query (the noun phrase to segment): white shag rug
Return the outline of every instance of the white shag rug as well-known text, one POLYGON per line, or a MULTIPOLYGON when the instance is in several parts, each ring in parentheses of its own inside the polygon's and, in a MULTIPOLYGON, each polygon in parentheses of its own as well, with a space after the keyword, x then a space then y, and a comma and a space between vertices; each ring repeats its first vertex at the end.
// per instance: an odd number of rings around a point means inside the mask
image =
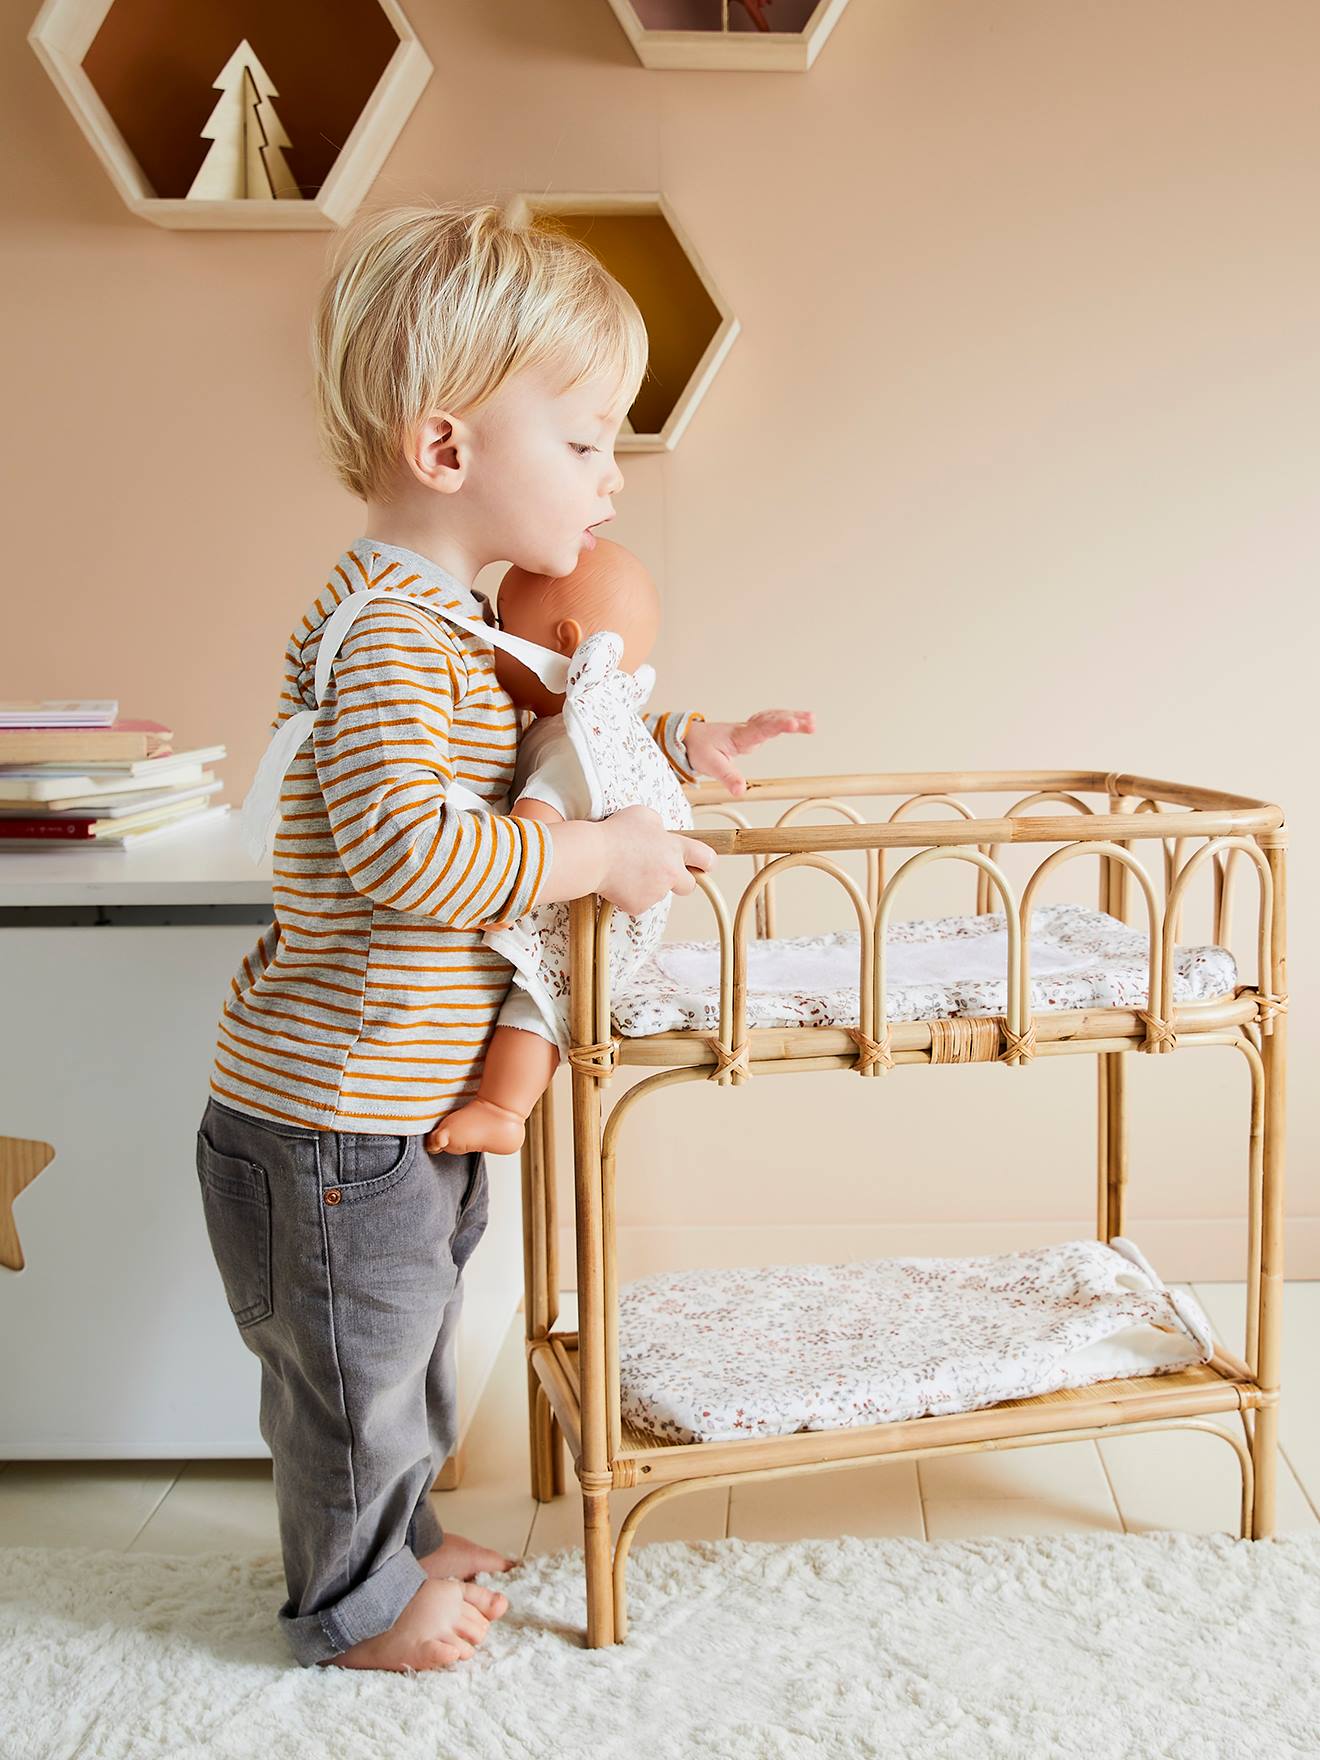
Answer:
POLYGON ((6 1760, 342 1760, 661 1760, 832 1760, 851 1756, 962 1760, 1082 1756, 1087 1760, 1231 1760, 1320 1754, 1320 1539, 1296 1534, 1262 1542, 1162 1533, 936 1542, 885 1540, 655 1542, 629 1558, 630 1636, 623 1646, 587 1651, 580 1551, 533 1558, 497 1580, 512 1604, 471 1661, 413 1676, 296 1667, 273 1622, 285 1588, 276 1556, 215 1553, 182 1557, 73 1548, 0 1550, 0 1751, 6 1760))

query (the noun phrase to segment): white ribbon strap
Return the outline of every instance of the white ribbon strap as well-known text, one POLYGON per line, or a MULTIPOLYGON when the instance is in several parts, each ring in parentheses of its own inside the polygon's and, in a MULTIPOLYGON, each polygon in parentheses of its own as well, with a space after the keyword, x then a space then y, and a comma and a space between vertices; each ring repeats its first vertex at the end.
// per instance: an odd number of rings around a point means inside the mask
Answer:
POLYGON ((489 814, 492 810, 490 802, 457 780, 451 780, 446 788, 444 798, 447 806, 464 811, 476 811, 489 814))
MULTIPOLYGON (((430 599, 385 588, 374 588, 350 595, 339 604, 324 625, 314 670, 314 697, 318 706, 324 701, 334 661, 353 621, 373 599, 411 600, 454 625, 467 629, 493 647, 503 649, 535 673, 547 688, 560 694, 566 687, 569 662, 564 656, 478 620, 455 615, 430 599)), ((283 781, 294 758, 311 733, 317 709, 306 708, 288 717, 275 731, 263 755, 240 812, 240 837, 253 862, 263 862, 279 817, 279 799, 283 781)), ((489 803, 458 782, 451 782, 446 790, 446 803, 462 810, 489 810, 489 803)))
POLYGON ((279 798, 284 777, 296 754, 310 734, 315 715, 314 709, 304 709, 289 717, 274 733, 263 755, 240 811, 240 834, 244 847, 255 864, 264 860, 271 834, 279 816, 279 798))
POLYGON ((471 629, 493 647, 504 650, 534 673, 549 690, 561 695, 566 690, 570 661, 564 655, 480 621, 460 618, 441 612, 452 621, 471 629))

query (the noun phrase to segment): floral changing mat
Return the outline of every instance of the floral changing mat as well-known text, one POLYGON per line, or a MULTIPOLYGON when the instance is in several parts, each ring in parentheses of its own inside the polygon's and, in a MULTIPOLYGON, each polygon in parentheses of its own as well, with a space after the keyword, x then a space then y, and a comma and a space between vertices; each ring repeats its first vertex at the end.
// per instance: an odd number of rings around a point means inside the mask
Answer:
POLYGON ((1132 1240, 1117 1235, 1109 1245, 1088 1238, 1009 1254, 958 1258, 899 1258, 856 1262, 666 1272, 633 1281, 620 1289, 618 1331, 622 1417, 632 1426, 680 1442, 716 1441, 862 1426, 962 1411, 1118 1377, 1159 1374, 1209 1359, 1214 1349, 1210 1322, 1192 1295, 1168 1289, 1132 1240))
MULTIPOLYGON (((890 922, 886 947, 886 1015, 890 1022, 1001 1014, 1007 1010, 1007 931, 1004 913, 890 922)), ((1032 1012, 1147 1006, 1148 936, 1103 912, 1074 903, 1042 905, 1031 912, 1030 1000, 1032 1012)), ((859 939, 855 931, 748 942, 748 1024, 753 1027, 858 1024, 859 939)), ((615 1031, 629 1037, 674 1030, 718 1031, 720 953, 716 941, 663 942, 612 1000, 615 1031)), ((1175 946, 1172 998, 1178 1004, 1233 995, 1238 980, 1232 952, 1216 946, 1175 946)))

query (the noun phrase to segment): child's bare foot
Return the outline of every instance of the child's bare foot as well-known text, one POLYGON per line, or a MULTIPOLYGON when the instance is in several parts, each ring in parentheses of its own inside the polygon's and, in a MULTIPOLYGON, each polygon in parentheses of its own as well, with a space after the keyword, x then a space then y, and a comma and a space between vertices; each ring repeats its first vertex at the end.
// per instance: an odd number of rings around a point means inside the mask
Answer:
POLYGON ((463 1536, 448 1532, 437 1549, 419 1557, 419 1562, 430 1576, 458 1578, 467 1581, 484 1572, 502 1572, 512 1569, 519 1561, 508 1557, 463 1536))
POLYGON ((515 1153, 521 1147, 525 1136, 525 1120, 515 1111, 477 1097, 437 1122, 425 1139, 425 1148, 432 1153, 464 1154, 479 1151, 503 1154, 515 1153))
POLYGON ((491 1621, 507 1610, 507 1599, 497 1592, 475 1584, 428 1576, 390 1629, 359 1643, 318 1665, 396 1671, 438 1669, 471 1657, 486 1637, 491 1621))

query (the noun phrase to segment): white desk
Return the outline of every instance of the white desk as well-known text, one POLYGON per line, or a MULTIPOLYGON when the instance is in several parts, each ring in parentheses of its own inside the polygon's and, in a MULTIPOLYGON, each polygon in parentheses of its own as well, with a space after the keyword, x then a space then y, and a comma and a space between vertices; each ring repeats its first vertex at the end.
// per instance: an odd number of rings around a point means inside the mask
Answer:
MULTIPOLYGON (((0 851, 0 1135, 49 1142, 56 1156, 14 1203, 14 1216, 26 1263, 19 1273, 0 1267, 0 1458, 210 1458, 267 1456, 258 1428, 259 1366, 233 1325, 206 1237, 195 1170, 195 1136, 206 1102, 218 1018, 231 978, 272 917, 270 862, 257 869, 240 845, 237 804, 221 819, 134 850, 0 851)), ((520 1180, 517 1157, 491 1157, 491 1223, 464 1276, 464 1308, 457 1346, 462 1435, 521 1294, 520 1180)))
POLYGON ((223 817, 130 850, 65 847, 60 850, 0 851, 0 908, 54 906, 239 905, 264 909, 264 921, 271 920, 271 865, 269 853, 262 867, 255 866, 239 841, 239 811, 233 803, 223 817))

